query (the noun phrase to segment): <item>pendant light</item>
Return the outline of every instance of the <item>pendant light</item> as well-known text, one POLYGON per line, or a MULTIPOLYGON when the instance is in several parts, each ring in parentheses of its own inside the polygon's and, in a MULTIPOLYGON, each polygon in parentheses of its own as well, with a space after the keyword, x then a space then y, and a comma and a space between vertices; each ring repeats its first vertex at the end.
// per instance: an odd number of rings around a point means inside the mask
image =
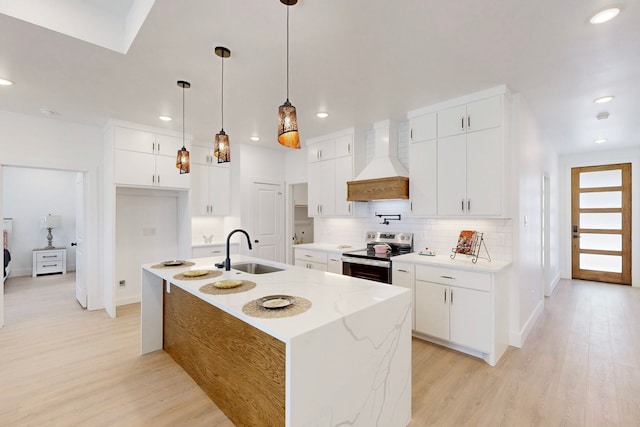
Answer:
POLYGON ((214 156, 217 157, 217 162, 220 163, 230 162, 230 148, 228 135, 224 132, 223 125, 224 113, 223 115, 224 83, 224 58, 230 57, 230 50, 224 47, 219 46, 215 48, 215 52, 221 59, 222 66, 221 79, 221 131, 215 135, 214 146, 214 156))
POLYGON ((182 111, 183 115, 182 119, 182 132, 183 144, 182 148, 178 150, 177 155, 176 163, 176 167, 180 170, 180 174, 185 174, 190 173, 190 162, 189 151, 186 150, 185 145, 185 97, 184 90, 190 88, 190 83, 185 81, 180 80, 177 83, 178 86, 182 88, 182 111))
POLYGON ((286 65, 287 93, 287 97, 285 103, 279 107, 278 124, 278 142, 282 145, 289 148, 300 149, 300 141, 297 121, 296 108, 289 102, 289 7, 296 4, 298 0, 281 0, 279 1, 287 6, 287 61, 286 65))

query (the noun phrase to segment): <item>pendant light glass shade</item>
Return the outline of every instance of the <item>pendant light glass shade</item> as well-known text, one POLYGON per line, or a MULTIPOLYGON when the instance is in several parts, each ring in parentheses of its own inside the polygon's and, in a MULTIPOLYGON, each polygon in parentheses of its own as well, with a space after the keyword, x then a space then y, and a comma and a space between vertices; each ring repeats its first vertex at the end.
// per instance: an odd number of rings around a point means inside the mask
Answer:
POLYGON ((221 59, 221 129, 219 133, 215 135, 214 142, 214 155, 217 159, 217 163, 223 163, 230 162, 230 146, 229 137, 225 132, 223 128, 224 116, 224 106, 223 102, 224 98, 224 58, 230 57, 230 51, 228 48, 219 46, 215 48, 215 52, 221 59))
POLYGON ((287 99, 284 104, 279 107, 278 128, 278 142, 285 147, 299 149, 300 145, 296 112, 296 108, 287 99))
POLYGON ((190 88, 190 83, 183 81, 178 81, 177 85, 182 88, 182 99, 183 103, 182 110, 183 115, 182 126, 182 130, 183 144, 182 148, 178 150, 177 155, 176 162, 176 166, 179 170, 181 175, 182 174, 190 173, 190 160, 189 151, 186 150, 185 145, 185 99, 184 90, 190 88))
POLYGON ((298 0, 279 0, 287 6, 287 28, 286 32, 287 36, 287 42, 286 46, 287 56, 286 74, 287 96, 285 103, 279 107, 278 116, 278 142, 282 145, 288 148, 301 149, 299 136, 296 109, 289 101, 289 7, 296 4, 298 0))
POLYGON ((217 162, 220 163, 230 162, 230 154, 229 137, 222 129, 219 133, 215 135, 214 145, 215 149, 214 152, 214 156, 217 157, 217 162))

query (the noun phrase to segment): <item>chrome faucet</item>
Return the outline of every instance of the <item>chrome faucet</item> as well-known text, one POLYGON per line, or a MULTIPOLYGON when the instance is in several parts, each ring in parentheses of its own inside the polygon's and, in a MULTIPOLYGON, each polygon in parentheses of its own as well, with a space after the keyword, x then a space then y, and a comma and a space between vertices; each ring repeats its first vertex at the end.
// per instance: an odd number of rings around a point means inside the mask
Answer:
POLYGON ((230 257, 230 240, 231 236, 237 232, 241 232, 242 233, 246 236, 249 250, 252 250, 252 245, 251 243, 249 234, 245 231, 241 229, 235 229, 228 234, 226 241, 226 256, 224 264, 225 270, 226 271, 230 271, 231 262, 230 257))

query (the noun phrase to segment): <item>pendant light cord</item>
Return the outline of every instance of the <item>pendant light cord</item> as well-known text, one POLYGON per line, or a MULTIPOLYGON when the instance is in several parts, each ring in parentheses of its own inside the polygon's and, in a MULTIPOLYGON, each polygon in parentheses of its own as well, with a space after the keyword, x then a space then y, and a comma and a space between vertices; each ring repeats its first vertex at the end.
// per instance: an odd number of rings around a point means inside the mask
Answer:
POLYGON ((286 42, 287 46, 286 53, 286 68, 287 80, 286 84, 287 88, 287 101, 290 99, 288 98, 289 92, 289 9, 290 5, 287 5, 287 27, 286 42))
POLYGON ((182 149, 186 151, 185 144, 185 85, 183 82, 182 87, 182 116, 183 120, 182 123, 183 145, 182 149))
POLYGON ((222 64, 221 65, 222 72, 221 73, 221 129, 223 129, 224 125, 224 111, 223 107, 224 97, 224 51, 221 56, 221 60, 222 64))

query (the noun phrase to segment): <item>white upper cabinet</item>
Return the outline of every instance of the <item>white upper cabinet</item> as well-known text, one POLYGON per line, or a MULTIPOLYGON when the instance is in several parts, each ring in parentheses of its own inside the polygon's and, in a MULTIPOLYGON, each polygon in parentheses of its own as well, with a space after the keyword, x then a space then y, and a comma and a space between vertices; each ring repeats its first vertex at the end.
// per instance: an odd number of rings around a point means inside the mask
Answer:
MULTIPOLYGON (((307 147, 308 153, 308 216, 353 216, 366 214, 366 203, 347 201, 347 182, 353 180, 355 176, 356 153, 356 134, 354 128, 310 140, 307 147)), ((359 143, 364 146, 364 139, 359 143)))
POLYGON ((218 164, 217 159, 213 154, 213 148, 194 144, 190 152, 191 166, 191 204, 193 216, 221 216, 228 215, 230 210, 230 170, 229 163, 224 163, 218 164))
POLYGON ((435 139, 437 136, 437 117, 436 112, 415 117, 410 119, 410 142, 435 139))
POLYGON ((502 102, 503 96, 495 96, 488 98, 449 108, 438 112, 437 117, 437 132, 438 138, 497 127, 502 126, 502 113, 503 109, 502 102))
MULTIPOLYGON (((113 178, 115 184, 135 186, 146 186, 181 189, 190 189, 190 174, 180 174, 175 165, 177 152, 183 145, 182 139, 168 135, 121 126, 114 126, 113 131, 113 178)), ((190 144, 185 143, 185 147, 190 144)))
POLYGON ((507 112, 510 107, 508 90, 502 86, 408 113, 411 129, 410 160, 410 181, 411 213, 416 216, 437 217, 507 217, 508 213, 506 174, 508 170, 508 133, 507 112))

